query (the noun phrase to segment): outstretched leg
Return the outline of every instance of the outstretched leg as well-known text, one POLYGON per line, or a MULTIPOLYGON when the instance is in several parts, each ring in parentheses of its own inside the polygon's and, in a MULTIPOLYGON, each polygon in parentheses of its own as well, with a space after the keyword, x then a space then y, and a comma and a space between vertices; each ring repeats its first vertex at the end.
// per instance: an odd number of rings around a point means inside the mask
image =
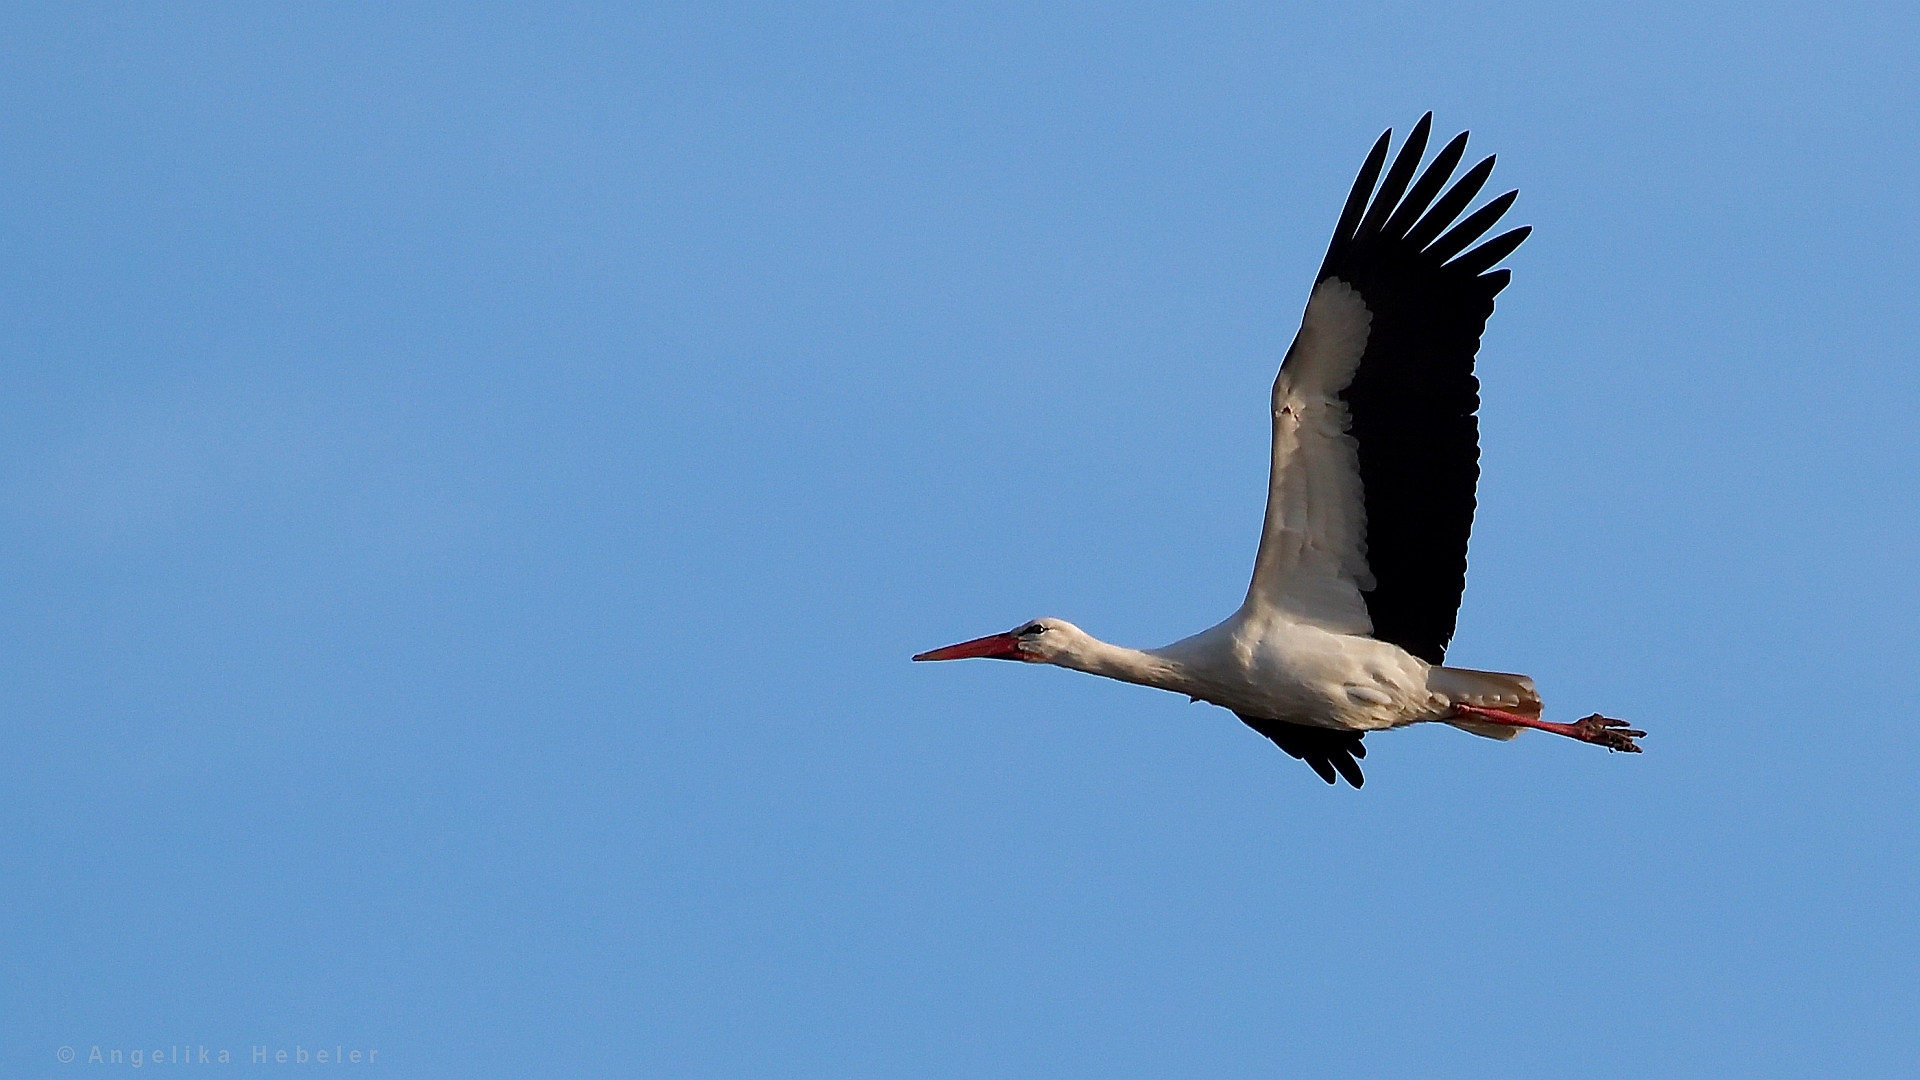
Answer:
POLYGON ((1551 722, 1502 710, 1458 703, 1454 708, 1455 714, 1479 720, 1546 731, 1582 741, 1606 746, 1610 750, 1638 753, 1642 749, 1632 740, 1647 735, 1644 731, 1629 728, 1625 721, 1594 714, 1574 723, 1551 722))

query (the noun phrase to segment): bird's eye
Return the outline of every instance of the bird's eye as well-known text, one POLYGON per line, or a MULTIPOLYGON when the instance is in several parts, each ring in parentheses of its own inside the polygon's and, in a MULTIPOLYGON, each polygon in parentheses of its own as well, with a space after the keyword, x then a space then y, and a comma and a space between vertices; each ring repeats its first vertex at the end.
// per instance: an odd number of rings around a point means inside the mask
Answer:
POLYGON ((1021 636, 1035 635, 1043 632, 1048 628, 1039 624, 1033 624, 1020 631, 1021 636))

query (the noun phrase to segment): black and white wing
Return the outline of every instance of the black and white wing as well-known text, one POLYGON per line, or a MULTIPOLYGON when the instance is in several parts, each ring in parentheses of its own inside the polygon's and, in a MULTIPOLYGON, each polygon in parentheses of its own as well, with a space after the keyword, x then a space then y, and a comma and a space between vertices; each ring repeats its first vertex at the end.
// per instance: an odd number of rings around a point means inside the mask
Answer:
POLYGON ((1390 642, 1431 663, 1442 663, 1462 596, 1478 474, 1478 383, 1472 371, 1481 333, 1510 272, 1491 268, 1515 249, 1531 230, 1516 228, 1473 247, 1507 211, 1518 192, 1503 194, 1454 224, 1492 172, 1490 156, 1446 187, 1465 150, 1467 134, 1456 136, 1415 179, 1430 131, 1431 113, 1419 121, 1384 175, 1391 131, 1374 145, 1349 195, 1294 341, 1274 383, 1272 468, 1265 522, 1248 601, 1296 619, 1390 642))

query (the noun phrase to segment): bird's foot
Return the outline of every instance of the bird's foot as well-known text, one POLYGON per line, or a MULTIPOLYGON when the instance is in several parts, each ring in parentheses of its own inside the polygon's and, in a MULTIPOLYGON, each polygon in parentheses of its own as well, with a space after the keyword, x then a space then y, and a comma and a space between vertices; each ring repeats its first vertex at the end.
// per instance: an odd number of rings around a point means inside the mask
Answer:
POLYGON ((1648 734, 1644 731, 1630 728, 1626 721, 1607 717, 1597 713, 1568 725, 1568 734, 1582 741, 1605 746, 1611 751, 1639 753, 1643 750, 1633 741, 1648 734))

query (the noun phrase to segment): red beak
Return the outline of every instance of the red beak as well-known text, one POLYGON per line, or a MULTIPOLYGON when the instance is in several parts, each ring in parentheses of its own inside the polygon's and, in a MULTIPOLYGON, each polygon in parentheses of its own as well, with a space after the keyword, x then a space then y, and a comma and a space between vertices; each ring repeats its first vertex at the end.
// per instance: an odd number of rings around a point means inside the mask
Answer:
POLYGON ((918 661, 954 660, 968 658, 989 658, 1015 660, 1027 659, 1018 649, 1018 635, 1011 633, 1003 633, 980 638, 915 655, 912 659, 918 661))

